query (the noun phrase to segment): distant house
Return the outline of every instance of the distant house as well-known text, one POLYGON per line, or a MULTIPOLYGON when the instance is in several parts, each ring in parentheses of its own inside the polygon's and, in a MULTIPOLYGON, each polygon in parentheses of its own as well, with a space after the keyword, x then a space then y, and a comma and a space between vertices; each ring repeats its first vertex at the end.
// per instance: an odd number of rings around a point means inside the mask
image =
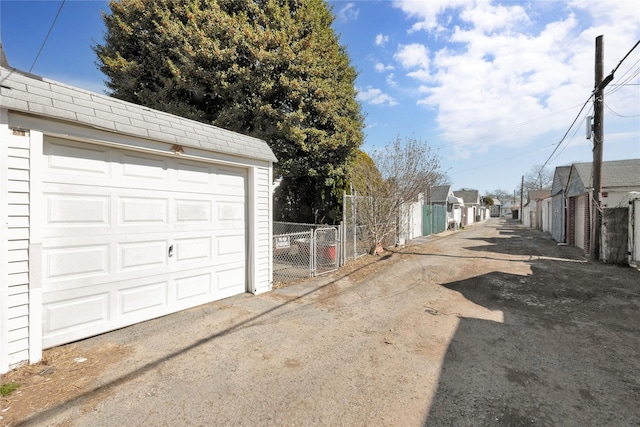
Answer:
POLYGON ((532 228, 541 228, 542 226, 541 220, 542 216, 542 200, 550 196, 550 190, 534 190, 528 192, 527 201, 523 208, 523 213, 522 222, 524 226, 532 228))
POLYGON ((571 166, 562 166, 555 169, 551 193, 551 236, 556 242, 565 243, 566 241, 566 188, 571 170, 571 166))
POLYGON ((446 206, 447 216, 447 223, 450 228, 458 228, 462 221, 462 210, 464 206, 464 202, 461 197, 456 197, 450 185, 443 185, 441 186, 434 186, 430 188, 427 199, 427 204, 446 206))
POLYGON ((463 190, 454 191, 454 196, 462 199, 464 203, 464 207, 462 210, 462 220, 461 225, 464 226, 472 224, 482 218, 481 209, 481 200, 478 190, 473 190, 461 189, 463 190))
POLYGON ((272 287, 272 207, 271 186, 275 156, 265 141, 78 88, 13 69, 7 65, 0 45, 0 252, 0 374, 25 361, 36 362, 42 358, 42 350, 238 294, 267 292, 272 287))
POLYGON ((551 233, 552 199, 550 195, 540 201, 540 215, 539 228, 544 232, 551 233))
POLYGON ((502 202, 498 199, 493 198, 493 202, 494 201, 493 205, 490 206, 490 216, 493 217, 499 217, 501 216, 502 202))
MULTIPOLYGON (((567 207, 567 243, 579 247, 589 254, 591 246, 591 228, 593 213, 593 192, 592 163, 575 163, 571 167, 566 189, 567 207)), ((629 192, 640 190, 640 159, 603 162, 602 167, 602 194, 601 201, 602 207, 616 207, 624 201, 629 192)))

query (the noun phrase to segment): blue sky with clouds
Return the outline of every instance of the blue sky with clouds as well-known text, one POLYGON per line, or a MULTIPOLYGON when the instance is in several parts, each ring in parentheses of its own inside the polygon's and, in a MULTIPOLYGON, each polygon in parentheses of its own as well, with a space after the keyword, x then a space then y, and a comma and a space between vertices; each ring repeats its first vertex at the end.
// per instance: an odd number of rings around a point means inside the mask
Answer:
MULTIPOLYGON (((438 150, 454 188, 475 188, 483 193, 499 188, 510 192, 519 185, 521 176, 547 161, 575 118, 580 118, 547 164, 551 167, 592 160, 591 143, 585 137, 585 116, 592 114, 591 102, 578 114, 594 87, 595 37, 604 34, 604 75, 612 71, 640 38, 640 9, 637 0, 527 1, 454 0, 366 1, 329 1, 336 18, 334 27, 359 74, 356 84, 366 121, 364 151, 380 148, 397 138, 416 138, 438 150)), ((102 93, 104 76, 97 70, 91 45, 101 42, 104 29, 100 13, 108 9, 107 2, 67 0, 35 65, 34 61, 60 6, 60 1, 22 1, 0 0, 0 34, 10 65, 52 79, 102 93)), ((640 50, 638 46, 620 66, 605 93, 605 160, 640 158, 640 50)))

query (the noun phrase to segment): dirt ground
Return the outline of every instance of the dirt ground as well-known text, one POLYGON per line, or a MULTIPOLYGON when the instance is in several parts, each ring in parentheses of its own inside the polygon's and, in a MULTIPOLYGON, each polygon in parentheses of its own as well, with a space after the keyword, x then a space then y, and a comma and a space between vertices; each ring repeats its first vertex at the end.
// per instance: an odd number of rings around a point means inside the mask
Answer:
POLYGON ((558 245, 539 231, 525 229, 513 221, 495 220, 411 244, 377 257, 365 257, 332 274, 317 277, 258 296, 241 295, 47 351, 42 363, 17 369, 2 376, 1 384, 14 383, 20 386, 10 395, 0 398, 0 425, 94 426, 233 425, 518 426, 639 426, 640 418, 640 272, 635 269, 589 262, 578 248, 558 245))

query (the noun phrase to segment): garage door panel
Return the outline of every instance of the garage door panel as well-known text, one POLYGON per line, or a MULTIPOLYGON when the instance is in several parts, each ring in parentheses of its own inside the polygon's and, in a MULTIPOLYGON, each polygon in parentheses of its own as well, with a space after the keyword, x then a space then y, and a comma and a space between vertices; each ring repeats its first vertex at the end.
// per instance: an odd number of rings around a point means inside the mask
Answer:
POLYGON ((229 263, 235 262, 239 259, 244 259, 245 257, 246 244, 244 234, 237 233, 224 235, 217 234, 215 251, 214 255, 215 265, 223 265, 229 263))
POLYGON ((219 200, 216 204, 216 229, 243 229, 245 222, 245 206, 243 202, 238 200, 219 200))
POLYGON ((44 193, 45 205, 46 212, 45 219, 48 226, 63 227, 108 227, 110 224, 110 197, 107 195, 85 194, 57 193, 44 193))
POLYGON ((166 268, 168 263, 169 242, 163 239, 161 240, 137 241, 135 242, 121 243, 117 245, 118 255, 118 273, 127 271, 162 267, 166 268))
POLYGON ((235 169, 230 168, 218 167, 216 170, 216 186, 218 189, 219 194, 230 195, 239 195, 244 196, 245 188, 245 174, 235 169))
POLYGON ((147 180, 153 181, 145 184, 155 186, 159 183, 169 184, 169 159, 158 157, 151 157, 147 155, 140 155, 132 153, 121 152, 120 159, 121 171, 119 175, 126 181, 134 182, 138 185, 144 185, 147 180))
POLYGON ((191 275, 184 277, 176 278, 174 282, 175 286, 175 300, 178 305, 189 305, 192 300, 202 301, 212 297, 214 288, 213 283, 213 275, 209 272, 199 274, 191 275))
POLYGON ((245 291, 245 287, 244 274, 245 270, 243 265, 238 264, 236 265, 228 265, 216 271, 216 293, 219 298, 223 298, 234 295, 245 291))
POLYGON ((127 288, 118 291, 118 313, 119 317, 141 316, 142 318, 146 318, 149 312, 156 312, 163 313, 168 305, 168 281, 161 281, 127 288))
POLYGON ((208 236, 204 237, 200 237, 176 239, 174 244, 175 246, 175 251, 176 263, 181 264, 197 262, 205 262, 210 265, 213 257, 213 240, 212 236, 208 236))
POLYGON ((102 292, 94 294, 71 297, 70 294, 68 299, 63 299, 44 304, 44 336, 50 336, 69 333, 75 331, 96 327, 101 324, 106 325, 109 320, 109 292, 102 292))
POLYGON ((166 198, 140 197, 127 196, 118 198, 118 224, 125 226, 135 226, 151 224, 158 224, 165 225, 169 223, 169 217, 168 213, 170 201, 166 198))
POLYGON ((177 224, 203 223, 212 224, 212 207, 213 201, 210 199, 206 199, 179 199, 175 200, 175 220, 177 224))
POLYGON ((100 244, 100 245, 67 246, 53 247, 48 247, 43 250, 44 278, 45 282, 75 279, 84 279, 96 276, 108 276, 110 272, 109 253, 109 245, 100 244))
POLYGON ((109 176, 110 168, 110 153, 109 149, 97 146, 92 146, 59 140, 53 140, 44 146, 44 153, 47 157, 47 166, 50 173, 57 174, 71 174, 74 176, 105 177, 109 176))
POLYGON ((212 171, 213 167, 211 165, 207 165, 182 161, 176 161, 176 182, 179 184, 188 184, 187 189, 188 187, 191 191, 195 190, 199 192, 205 192, 213 186, 212 171))

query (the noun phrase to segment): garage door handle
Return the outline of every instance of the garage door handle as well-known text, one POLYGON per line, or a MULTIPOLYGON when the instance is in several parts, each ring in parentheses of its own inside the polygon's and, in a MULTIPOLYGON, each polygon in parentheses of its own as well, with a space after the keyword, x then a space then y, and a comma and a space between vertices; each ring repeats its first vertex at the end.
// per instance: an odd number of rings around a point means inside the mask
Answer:
POLYGON ((173 245, 170 245, 168 251, 168 257, 172 257, 173 255, 173 245))

